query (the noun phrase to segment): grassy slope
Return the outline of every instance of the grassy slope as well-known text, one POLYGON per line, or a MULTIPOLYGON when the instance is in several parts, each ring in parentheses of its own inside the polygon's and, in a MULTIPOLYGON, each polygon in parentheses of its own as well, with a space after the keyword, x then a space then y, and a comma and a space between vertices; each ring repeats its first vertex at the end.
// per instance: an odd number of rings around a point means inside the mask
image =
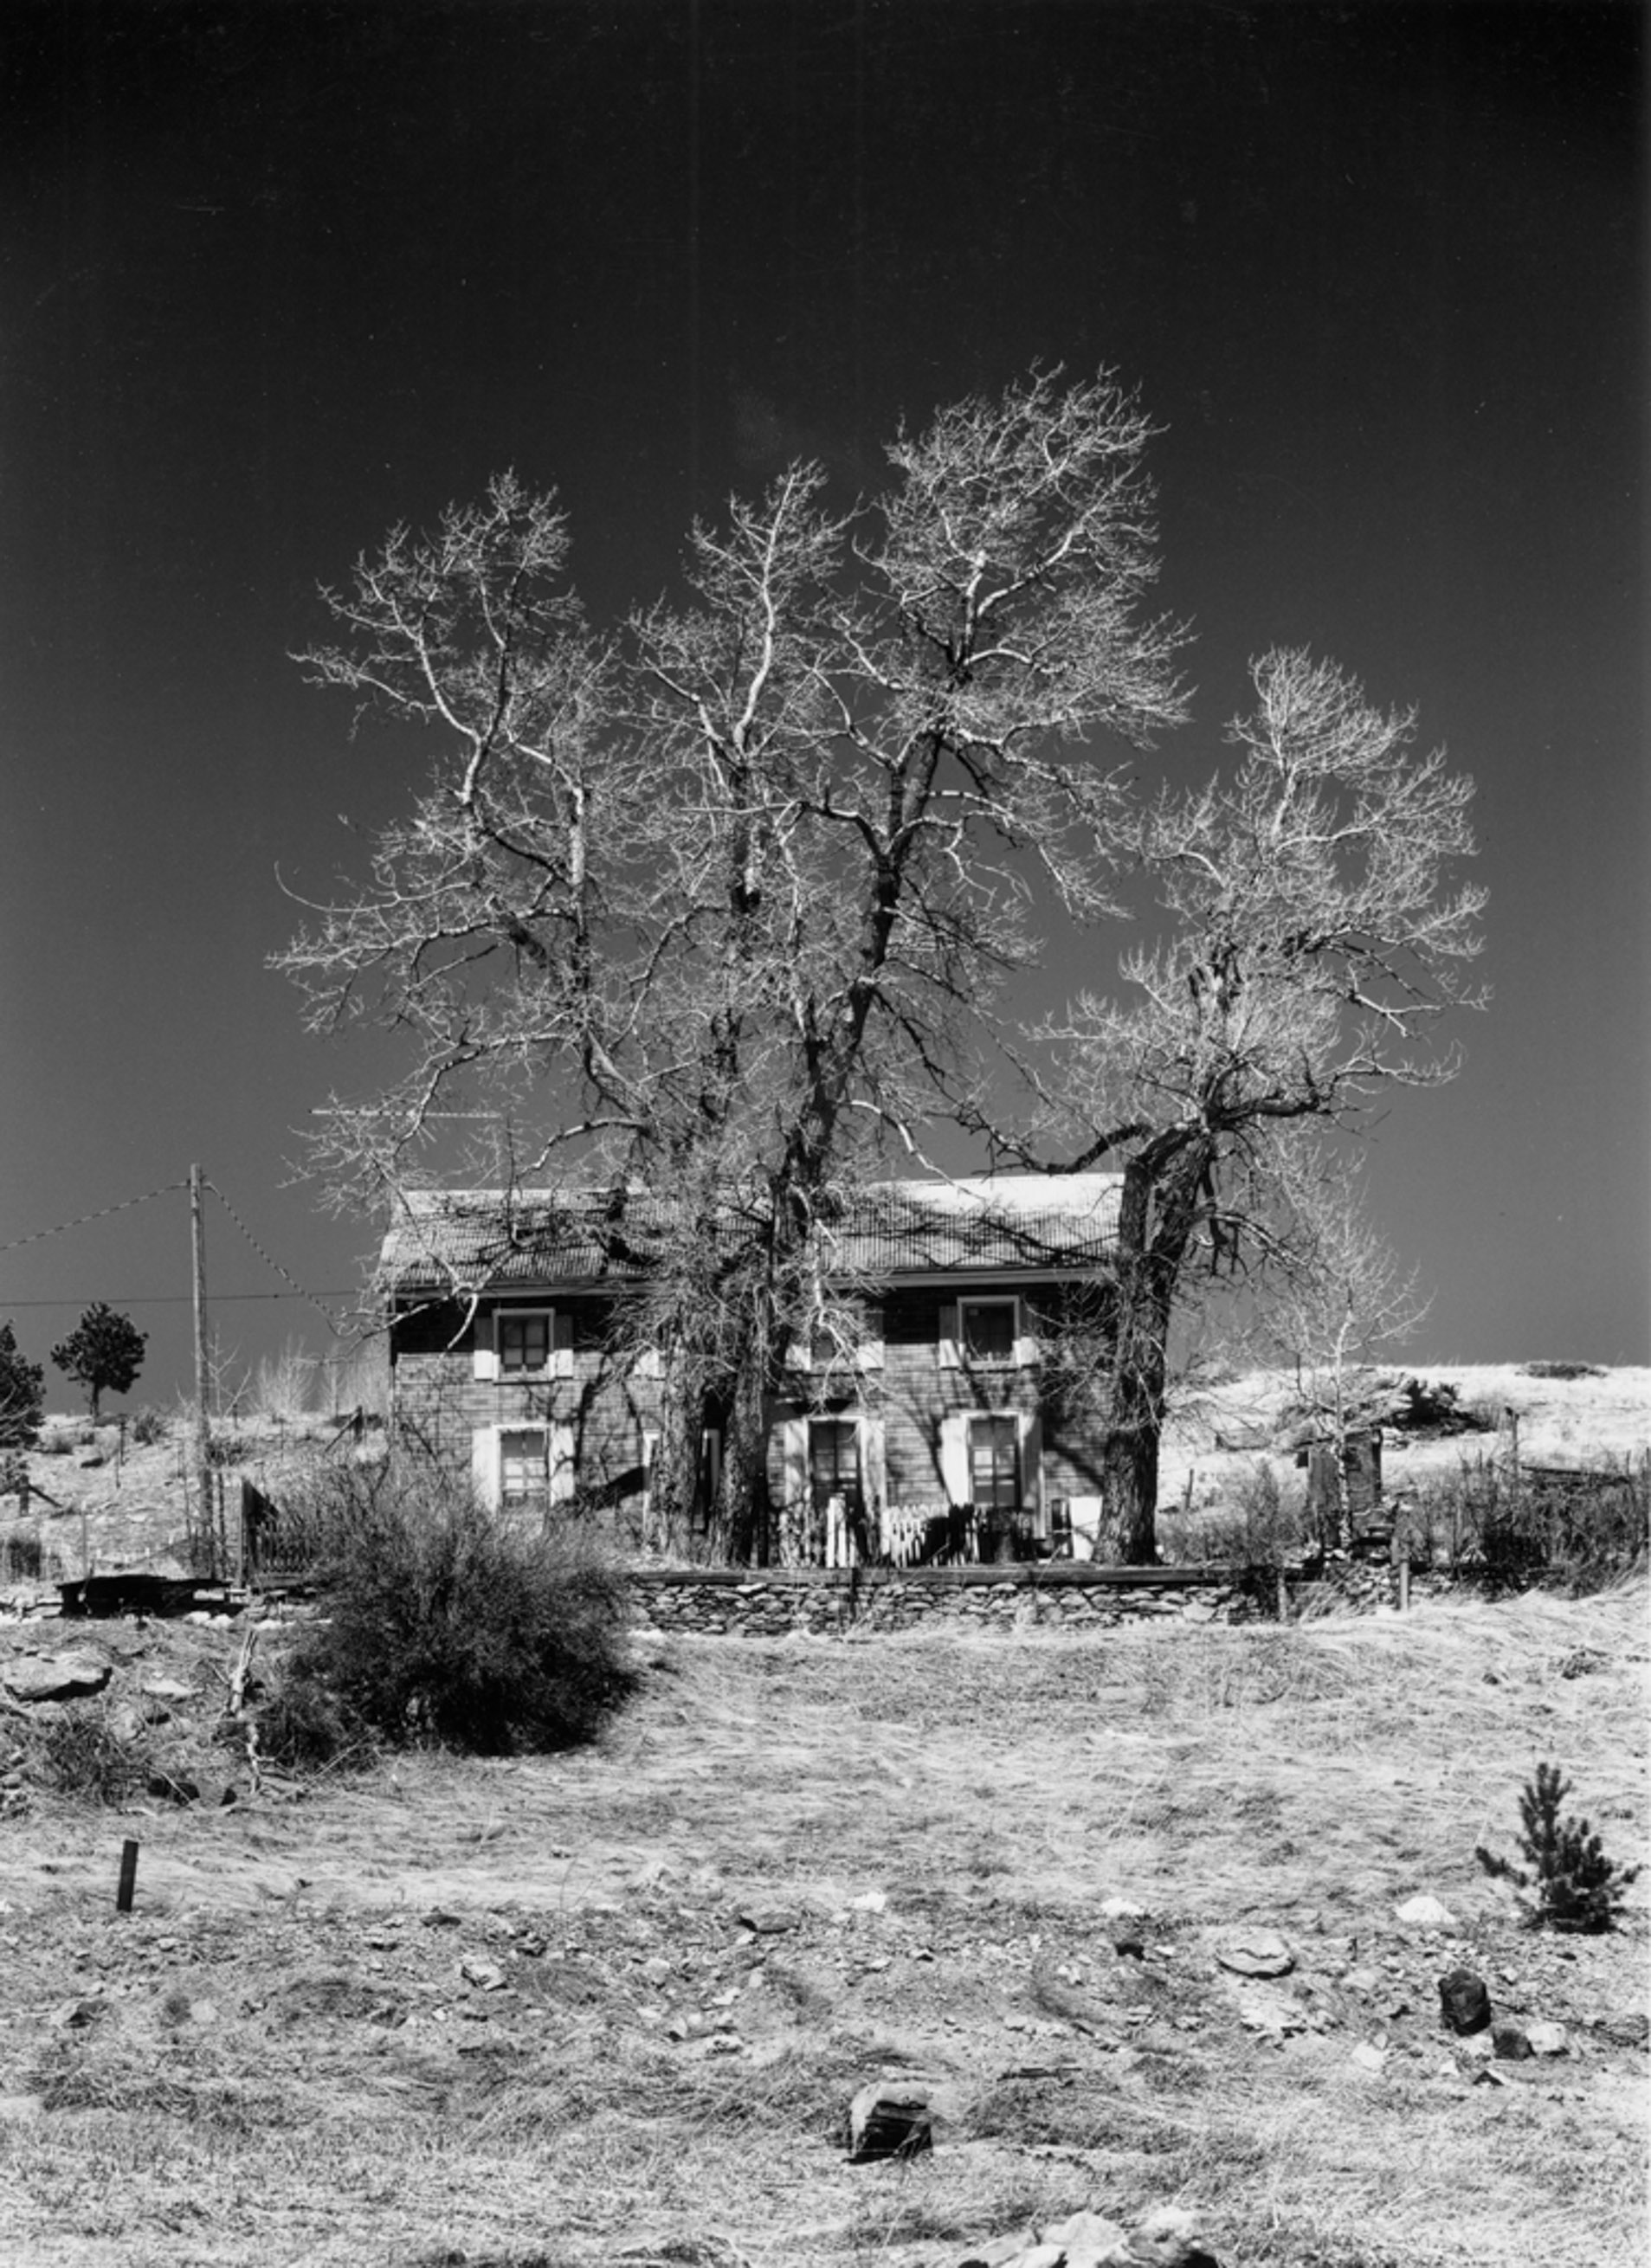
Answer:
MULTIPOLYGON (((296 1799, 276 1788, 232 1811, 78 1815, 49 1798, 0 1829, 0 2091, 55 2106, 0 2123, 0 2251, 19 2268, 232 2268, 431 2260, 606 2262, 625 2249, 711 2268, 955 2262, 970 2242, 1093 2202, 1120 2218, 1166 2199, 1203 2204, 1223 2260, 1249 2267, 1614 2267, 1642 2256, 1645 2057, 1592 2027, 1645 2006, 1648 1879, 1618 1935, 1559 1942, 1523 1932, 1472 1857, 1477 1838, 1509 1847, 1518 1786, 1540 1756, 1561 1759, 1613 1852, 1645 1852, 1646 1595, 1641 1587, 1602 1600, 1425 1606, 1404 1620, 859 1643, 683 1642, 654 1662, 639 1701, 597 1753, 498 1765, 419 1759, 296 1799), (1500 2008, 1568 2022, 1576 2052, 1476 2085, 1440 2029, 1435 1978, 1462 1958, 1486 1976, 1500 2008), (837 2136, 846 2101, 866 2077, 915 2065, 952 2082, 959 2117, 931 2160, 848 2168, 837 2136), (1293 1990, 1312 2026, 1272 2046, 1243 2027, 1235 1984, 1212 1963, 1212 1933, 1238 1919, 1284 1928, 1301 1955, 1293 1990), (1095 1907, 1115 1891, 1150 1910, 1146 1960, 1119 1957, 1095 1907), (1463 1925, 1450 1939, 1407 1937, 1392 1908, 1419 1889, 1445 1898, 1463 1925), (119 1842, 143 1839, 137 1913, 112 1913, 119 1842), (53 2024, 53 2011, 99 1982, 103 2012, 83 2028, 53 2024), (738 1918, 753 1903, 790 1908, 792 1926, 755 1937, 738 1918), (464 1981, 465 1958, 495 1961, 505 1991, 464 1981), (1387 2043, 1379 2076, 1351 2063, 1358 2043, 1387 2043)), ((230 1634, 127 1631, 118 1643, 210 1686, 230 1634)))

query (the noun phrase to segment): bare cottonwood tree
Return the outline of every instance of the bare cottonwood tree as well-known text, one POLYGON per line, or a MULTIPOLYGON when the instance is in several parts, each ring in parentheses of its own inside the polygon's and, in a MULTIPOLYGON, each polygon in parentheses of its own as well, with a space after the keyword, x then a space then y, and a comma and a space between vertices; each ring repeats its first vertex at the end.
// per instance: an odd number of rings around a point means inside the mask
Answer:
POLYGON ((1485 893, 1454 882, 1453 867, 1474 849, 1467 819, 1472 782, 1448 771, 1442 754, 1418 752, 1414 714, 1375 708, 1351 676, 1299 651, 1271 651, 1253 666, 1256 707, 1228 728, 1235 763, 1196 792, 1162 792, 1134 821, 1131 848, 1157 907, 1158 931, 1124 956, 1122 997, 1086 994, 1057 1035, 1060 1070, 1045 1092, 1058 1098, 1073 1148, 1058 1162, 1079 1170, 1109 1159, 1125 1167, 1117 1304, 1104 1383, 1111 1418, 1103 1490, 1112 1554, 1139 1563, 1153 1557, 1159 1443, 1165 1409, 1171 1325, 1199 1270, 1259 1270, 1293 1248, 1303 1265, 1297 1198, 1301 1130, 1349 1125, 1383 1088, 1434 1086, 1453 1076, 1457 1057, 1436 1035, 1447 1012, 1478 1003, 1466 982, 1485 893))
POLYGON ((422 540, 402 529, 328 600, 341 639, 306 656, 314 677, 439 736, 433 777, 408 817, 379 837, 371 877, 325 908, 283 957, 324 1030, 368 1019, 410 1042, 407 1072, 371 1105, 328 1118, 320 1162, 342 1201, 391 1208, 414 1180, 435 1115, 490 1092, 515 1130, 502 1179, 511 1186, 573 1173, 611 1185, 615 1248, 628 1236, 626 1191, 670 1192, 673 1230, 652 1235, 630 1329, 662 1351, 665 1415, 654 1491, 667 1543, 682 1543, 706 1424, 726 1435, 719 1546, 740 1552, 760 1504, 768 1410, 793 1334, 812 1329, 822 1300, 817 1250, 845 1191, 936 1109, 966 1116, 999 980, 1033 954, 1025 915, 1035 873, 1074 917, 1102 910, 1124 806, 1091 735, 1141 744, 1182 713, 1174 666, 1181 632, 1143 611, 1156 567, 1146 417, 1110 377, 1072 386, 1036 373, 995 401, 963 401, 892 446, 889 492, 843 519, 824 511, 818 470, 798 466, 719 528, 692 531, 683 599, 641 611, 611 639, 589 630, 565 582, 567 531, 556 504, 505 478, 422 540))

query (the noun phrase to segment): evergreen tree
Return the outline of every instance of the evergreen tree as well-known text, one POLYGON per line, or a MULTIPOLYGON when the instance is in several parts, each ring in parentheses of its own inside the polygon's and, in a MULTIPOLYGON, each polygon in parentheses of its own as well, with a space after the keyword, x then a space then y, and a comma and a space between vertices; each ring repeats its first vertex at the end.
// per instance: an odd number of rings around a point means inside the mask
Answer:
POLYGON ((88 1389, 93 1423, 99 1417, 100 1395, 106 1388, 120 1394, 128 1391, 140 1373, 147 1336, 137 1330, 129 1319, 99 1301, 85 1311, 73 1334, 51 1351, 51 1360, 60 1370, 88 1389))
POLYGON ((33 1447, 39 1436, 43 1406, 43 1366, 29 1362, 18 1349, 11 1322, 0 1325, 0 1447, 17 1449, 33 1447))

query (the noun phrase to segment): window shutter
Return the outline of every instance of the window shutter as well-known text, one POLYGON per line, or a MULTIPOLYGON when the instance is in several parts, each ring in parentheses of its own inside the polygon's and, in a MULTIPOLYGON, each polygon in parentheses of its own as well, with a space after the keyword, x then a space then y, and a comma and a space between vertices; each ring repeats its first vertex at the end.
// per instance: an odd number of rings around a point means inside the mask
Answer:
POLYGON ((567 1502, 574 1496, 576 1484, 574 1428, 566 1425, 554 1425, 549 1429, 548 1449, 549 1470, 549 1498, 552 1504, 567 1502))
POLYGON ((655 1345, 641 1349, 634 1363, 632 1374, 637 1380, 657 1381, 663 1375, 662 1351, 655 1345))
POLYGON ((1037 1340, 1033 1326, 1033 1319, 1024 1300, 1017 1300, 1015 1306, 1015 1336, 1013 1344, 1013 1360, 1016 1367, 1026 1368, 1035 1366, 1037 1359, 1037 1340))
POLYGON ((856 1351, 858 1368, 862 1372, 881 1372, 884 1366, 884 1315, 881 1305, 873 1304, 865 1307, 863 1318, 863 1334, 856 1351))
POLYGON ((800 1506, 807 1502, 809 1493, 807 1419, 804 1415, 785 1419, 780 1429, 782 1449, 783 1498, 788 1505, 800 1506))
POLYGON ((473 1378, 479 1382, 494 1382, 499 1377, 495 1336, 495 1313, 491 1310, 478 1311, 474 1326, 473 1378))
POLYGON ((967 1415, 958 1414, 943 1418, 940 1431, 939 1458, 941 1484, 950 1504, 960 1506, 970 1501, 968 1449, 967 1415))
MULTIPOLYGON (((959 1348, 960 1325, 959 1310, 956 1302, 941 1304, 939 1313, 938 1344, 939 1366, 944 1370, 954 1370, 961 1367, 959 1348)), ((962 1497, 954 1501, 966 1501, 962 1497)))
POLYGON ((859 1422, 859 1443, 862 1491, 868 1514, 875 1522, 880 1552, 886 1551, 888 1543, 883 1514, 887 1494, 886 1469, 886 1434, 884 1420, 881 1417, 863 1416, 859 1422))
POLYGON ((1042 1468, 1042 1418, 1036 1412, 1021 1412, 1019 1418, 1019 1449, 1021 1466, 1021 1486, 1022 1510, 1033 1517, 1037 1536, 1046 1538, 1049 1533, 1047 1510, 1042 1468))
POLYGON ((550 1374, 556 1378, 571 1379, 574 1374, 573 1352, 573 1320, 571 1311, 557 1307, 551 1315, 551 1348, 550 1374))
POLYGON ((478 1501, 486 1509, 495 1510, 498 1507, 500 1491, 500 1450, 498 1428, 485 1427, 475 1430, 472 1438, 472 1484, 478 1501))

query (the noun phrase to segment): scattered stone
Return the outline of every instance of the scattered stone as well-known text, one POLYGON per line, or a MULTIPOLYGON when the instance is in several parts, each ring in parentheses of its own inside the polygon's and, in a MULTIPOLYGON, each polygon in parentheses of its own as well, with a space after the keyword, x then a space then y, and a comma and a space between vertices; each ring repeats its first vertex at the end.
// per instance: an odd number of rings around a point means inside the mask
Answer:
POLYGON ((786 1933, 799 1927, 802 1918, 798 1909, 782 1905, 752 1905, 741 1908, 736 1917, 741 1925, 760 1935, 786 1933))
POLYGON ((1479 2032, 1459 2038, 1455 2043, 1456 2055, 1463 2058, 1482 2060, 1490 2058, 1496 2052, 1493 2031, 1487 2029, 1479 2032))
POLYGON ((850 2161, 866 2162, 894 2156, 910 2156, 932 2148, 933 2114, 929 2085, 922 2081, 886 2080, 870 2083, 855 2095, 849 2111, 850 2161))
POLYGON ((1167 2205, 1155 2208, 1136 2224, 1128 2239, 1127 2255, 1130 2261, 1142 2263, 1142 2268, 1215 2268, 1214 2259, 1206 2244, 1198 2216, 1186 2207, 1167 2205))
POLYGON ((1350 2062, 1359 2070, 1379 2074, 1384 2070, 1387 2058, 1385 2051, 1373 2043, 1361 2042, 1354 2045, 1350 2054, 1350 2062))
POLYGON ((1365 1997, 1371 1997, 1380 1990, 1381 1981, 1379 1975, 1374 1970, 1364 1967, 1356 1967, 1347 1970, 1342 1981, 1346 1988, 1365 1997))
POLYGON ((89 2028, 107 2013, 107 2004, 98 1992, 90 1995, 69 1999, 60 2004, 50 2012, 46 2021, 53 2029, 82 2029, 89 2028))
POLYGON ((1569 2036, 1565 2026, 1556 2021, 1535 2021, 1524 2027, 1530 2052, 1535 2056, 1552 2056, 1564 2055, 1569 2053, 1569 2036))
POLYGON ((1459 1968, 1439 1977, 1439 1987, 1443 2019, 1453 2032, 1463 2036, 1485 2030, 1492 2023, 1489 1992, 1483 1979, 1466 1968, 1459 1968))
POLYGON ((188 1700, 195 1697, 195 1688, 188 1683, 162 1675, 144 1680, 140 1690, 145 1695, 166 1702, 188 1700))
POLYGON ((1022 2233, 970 2246, 957 2264, 957 2268, 1006 2268, 1032 2248, 1036 2240, 1028 2233, 1022 2233))
POLYGON ((1123 2225, 1087 2209, 1075 2212, 1064 2220, 1037 2231, 1039 2243, 1060 2247, 1069 2255, 1076 2250, 1101 2255, 1124 2243, 1128 2233, 1123 2225))
POLYGON ((1613 2044, 1627 2047, 1645 2047, 1651 2037, 1651 2019, 1641 2012, 1605 2019, 1599 2028, 1613 2044))
POLYGON ((506 1971, 498 1963, 479 1955, 468 1955, 461 1962, 461 1974, 464 1979, 478 1990, 490 1992, 504 1989, 507 1982, 506 1971))
POLYGON ((1145 1940, 1139 1933, 1132 1930, 1120 1930, 1114 1934, 1113 1940, 1114 1949, 1118 1957, 1144 1961, 1146 1954, 1145 1940))
POLYGON ((45 1659, 25 1658, 9 1661, 0 1674, 0 1683, 15 1700, 31 1704, 87 1697, 101 1691, 110 1680, 112 1670, 110 1664, 88 1653, 68 1653, 45 1659))
POLYGON ((1441 1902, 1428 1895, 1419 1895, 1405 1901, 1396 1908, 1396 1917, 1403 1924, 1411 1928, 1444 1930, 1456 1927, 1456 1918, 1441 1902))
POLYGON ((1513 2061, 1529 2058, 1533 2053, 1531 2043, 1524 2028, 1511 2020, 1504 2019, 1493 2023, 1492 2033, 1494 2053, 1499 2059, 1513 2061))
POLYGON ((1268 1977, 1287 1974, 1294 1966, 1294 1956, 1286 1940, 1277 1933, 1264 1928, 1242 1927, 1227 1930, 1216 1942, 1215 1959, 1221 1967, 1239 1975, 1268 1977))
POLYGON ((1146 1910, 1128 1898, 1115 1895, 1103 1901, 1099 1909, 1102 1915, 1110 1920, 1131 1921, 1145 1919, 1146 1910))
POLYGON ((888 1904, 887 1894, 881 1889, 874 1889, 858 1895, 849 1902, 849 1910, 853 1912, 881 1913, 886 1911, 888 1904))
POLYGON ((1238 2006, 1239 2021, 1247 2029, 1277 2040, 1305 2031, 1309 2019, 1301 2003, 1286 1993, 1251 1990, 1239 1994, 1238 2006))

